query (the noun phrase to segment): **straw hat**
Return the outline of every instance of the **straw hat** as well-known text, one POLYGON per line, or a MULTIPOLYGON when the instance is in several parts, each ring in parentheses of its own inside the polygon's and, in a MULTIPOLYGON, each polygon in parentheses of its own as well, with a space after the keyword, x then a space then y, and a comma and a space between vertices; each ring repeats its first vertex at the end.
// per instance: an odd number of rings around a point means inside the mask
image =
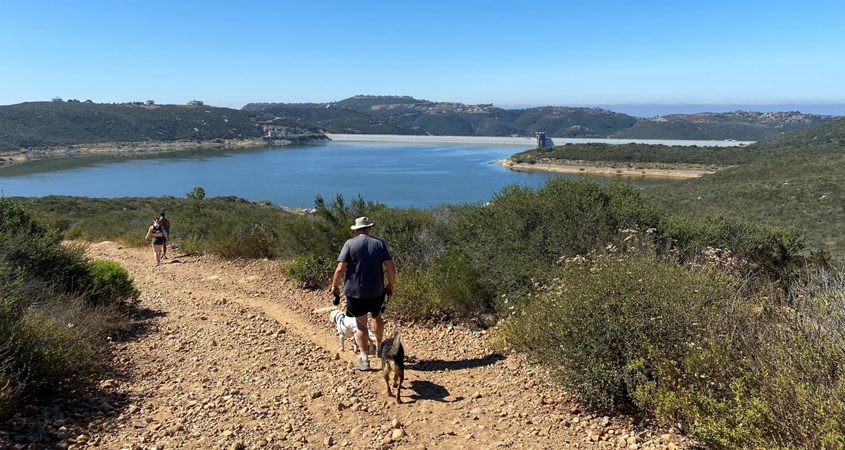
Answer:
POLYGON ((355 224, 350 227, 353 230, 358 230, 358 229, 371 227, 375 224, 368 219, 370 218, 364 217, 360 217, 355 220, 355 224))

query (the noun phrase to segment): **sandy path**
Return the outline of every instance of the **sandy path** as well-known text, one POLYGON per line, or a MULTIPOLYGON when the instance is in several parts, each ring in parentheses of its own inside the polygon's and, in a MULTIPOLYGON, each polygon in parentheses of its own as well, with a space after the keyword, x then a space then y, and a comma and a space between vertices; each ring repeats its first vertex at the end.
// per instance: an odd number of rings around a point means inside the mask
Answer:
POLYGON ((159 267, 152 267, 152 256, 147 249, 126 248, 107 242, 90 246, 89 256, 117 260, 127 267, 142 293, 141 306, 150 309, 152 327, 148 335, 116 345, 115 362, 119 375, 100 384, 103 390, 125 401, 87 425, 82 437, 72 435, 63 440, 72 448, 143 449, 272 448, 575 448, 671 448, 683 438, 637 427, 629 417, 605 418, 582 412, 565 393, 546 382, 546 375, 516 356, 497 356, 485 345, 484 332, 447 324, 429 327, 389 319, 387 333, 399 326, 409 359, 402 396, 404 403, 397 406, 386 394, 380 371, 353 372, 353 353, 337 354, 337 342, 325 314, 312 311, 331 304, 323 293, 305 291, 280 275, 278 264, 271 261, 230 262, 215 258, 177 255, 159 267))

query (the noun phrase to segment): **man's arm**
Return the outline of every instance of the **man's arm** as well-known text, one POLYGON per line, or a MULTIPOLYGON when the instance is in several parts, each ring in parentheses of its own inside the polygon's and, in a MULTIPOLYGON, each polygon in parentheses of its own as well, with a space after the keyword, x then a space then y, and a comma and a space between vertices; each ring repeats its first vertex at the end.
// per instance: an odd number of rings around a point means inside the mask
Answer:
POLYGON ((385 287, 385 291, 387 295, 393 295, 395 274, 393 260, 389 260, 384 262, 385 267, 387 272, 388 283, 385 287))
POLYGON ((339 292, 338 285, 346 270, 347 266, 347 262, 340 261, 337 265, 333 275, 331 284, 330 289, 330 293, 334 294, 335 293, 339 292))

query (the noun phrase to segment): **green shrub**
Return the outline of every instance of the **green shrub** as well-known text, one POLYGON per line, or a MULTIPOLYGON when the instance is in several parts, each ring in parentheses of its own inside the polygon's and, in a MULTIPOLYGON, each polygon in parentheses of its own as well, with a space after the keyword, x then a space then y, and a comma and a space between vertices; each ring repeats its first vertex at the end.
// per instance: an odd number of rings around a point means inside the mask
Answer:
POLYGON ((443 316, 458 318, 476 317, 491 310, 491 306, 486 300, 489 296, 485 295, 477 274, 467 260, 465 256, 456 252, 449 252, 432 264, 423 268, 411 268, 401 272, 401 284, 390 306, 400 314, 411 317, 424 318, 443 316))
POLYGON ((642 199, 638 190, 630 184, 618 183, 603 185, 587 180, 573 181, 560 178, 551 180, 537 190, 513 185, 505 188, 486 206, 468 206, 456 221, 452 246, 468 257, 469 264, 479 273, 481 283, 500 296, 505 295, 514 300, 530 292, 535 281, 545 279, 550 269, 561 256, 584 254, 604 247, 618 238, 618 231, 624 228, 656 226, 658 221, 657 209, 654 205, 642 199))
POLYGON ((47 318, 39 314, 27 313, 21 319, 13 330, 11 342, 18 360, 25 363, 27 388, 28 392, 41 394, 54 392, 67 380, 74 378, 78 380, 94 372, 98 358, 97 353, 88 339, 83 338, 74 328, 74 324, 60 323, 53 319, 47 318))
POLYGON ((409 268, 401 272, 398 278, 398 289, 388 305, 389 310, 408 317, 425 318, 436 317, 441 308, 441 300, 437 294, 437 286, 436 281, 430 272, 417 268, 409 268))
POLYGON ((484 313, 491 312, 492 306, 487 300, 490 296, 485 294, 486 289, 481 283, 478 274, 470 264, 466 255, 455 251, 450 251, 437 260, 428 271, 433 280, 436 287, 435 291, 440 299, 440 311, 452 315, 460 317, 472 317, 484 313))
POLYGON ((795 282, 788 302, 773 301, 771 294, 737 295, 737 280, 701 266, 687 267, 655 261, 643 255, 613 256, 592 261, 574 258, 567 262, 556 280, 518 308, 499 328, 505 344, 526 352, 550 367, 558 380, 584 401, 601 407, 628 403, 654 416, 663 423, 680 426, 706 446, 716 448, 841 448, 845 443, 845 313, 845 275, 824 270, 805 274, 795 282))
POLYGON ((190 191, 186 194, 186 198, 193 200, 203 200, 206 195, 204 188, 200 186, 196 186, 190 191))
POLYGON ((137 294, 125 270, 111 262, 89 263, 84 256, 84 248, 77 245, 63 245, 58 231, 45 226, 18 203, 0 198, 0 416, 13 410, 20 398, 32 399, 54 394, 65 386, 85 382, 93 372, 107 350, 105 338, 120 330, 128 320, 117 311, 116 307, 134 299, 137 294))
POLYGON ((595 264, 573 264, 565 268, 543 292, 529 301, 502 325, 502 333, 508 345, 525 352, 551 367, 559 381, 585 402, 600 407, 637 403, 636 393, 645 385, 662 382, 657 371, 663 361, 680 361, 692 346, 700 345, 709 336, 710 324, 708 319, 732 300, 733 290, 728 279, 711 271, 696 272, 655 261, 646 256, 631 256, 625 259, 611 258, 595 264))
POLYGON ((328 258, 324 256, 313 253, 309 253, 295 258, 291 265, 284 269, 283 273, 287 276, 300 282, 303 287, 314 289, 325 287, 330 283, 333 272, 337 261, 333 258, 328 258))
POLYGON ((60 286, 60 290, 67 292, 72 291, 81 291, 87 288, 87 263, 84 257, 84 248, 77 246, 61 246, 61 233, 33 219, 29 212, 17 203, 5 198, 0 198, 0 259, 12 268, 17 279, 27 279, 32 278, 49 281, 60 286))
POLYGON ((277 239, 274 228, 264 224, 256 223, 246 223, 238 225, 225 227, 219 227, 211 232, 207 244, 207 251, 229 259, 242 258, 271 258, 276 256, 277 239))
POLYGON ((127 270, 118 263, 114 261, 104 260, 98 260, 91 263, 89 271, 90 280, 93 291, 89 299, 92 304, 96 305, 115 304, 119 305, 134 304, 137 300, 140 292, 135 288, 127 270))
POLYGON ((373 233, 387 242, 396 266, 401 269, 406 266, 413 267, 422 267, 428 265, 447 252, 453 218, 457 213, 453 208, 443 207, 434 209, 396 208, 379 207, 369 211, 370 217, 376 224, 373 233))
POLYGON ((841 273, 821 271, 806 275, 796 284, 798 294, 788 306, 773 304, 765 296, 748 299, 723 312, 721 328, 707 342, 694 348, 674 365, 665 367, 665 383, 653 387, 643 399, 651 398, 646 404, 667 422, 684 424, 693 436, 712 447, 725 448, 773 448, 777 447, 804 448, 844 448, 845 440, 845 327, 845 278, 841 273))
POLYGON ((661 220, 658 235, 663 247, 676 249, 684 259, 689 259, 706 247, 729 249, 733 254, 751 263, 751 270, 758 274, 787 287, 790 281, 794 279, 804 262, 804 238, 793 229, 787 229, 754 224, 722 216, 689 217, 679 216, 670 216, 661 220))
POLYGON ((179 251, 185 254, 189 255, 193 255, 201 253, 205 247, 203 238, 197 234, 190 234, 185 237, 179 241, 178 247, 179 251))

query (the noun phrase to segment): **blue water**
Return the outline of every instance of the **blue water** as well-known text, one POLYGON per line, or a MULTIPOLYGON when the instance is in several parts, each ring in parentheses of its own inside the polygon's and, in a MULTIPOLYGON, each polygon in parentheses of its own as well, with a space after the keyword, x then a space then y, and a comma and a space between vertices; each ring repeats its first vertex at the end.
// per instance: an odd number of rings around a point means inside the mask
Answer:
POLYGON ((3 195, 39 197, 53 194, 91 197, 166 196, 182 197, 196 186, 202 186, 209 197, 233 195, 255 201, 268 200, 278 205, 311 208, 317 193, 330 200, 338 192, 349 198, 360 194, 364 199, 377 201, 393 206, 430 206, 448 203, 485 202, 504 186, 514 183, 536 187, 557 174, 517 172, 507 170, 492 161, 525 149, 513 146, 326 142, 302 146, 244 151, 166 154, 137 158, 113 157, 80 157, 29 163, 0 170, 0 189, 3 195))

